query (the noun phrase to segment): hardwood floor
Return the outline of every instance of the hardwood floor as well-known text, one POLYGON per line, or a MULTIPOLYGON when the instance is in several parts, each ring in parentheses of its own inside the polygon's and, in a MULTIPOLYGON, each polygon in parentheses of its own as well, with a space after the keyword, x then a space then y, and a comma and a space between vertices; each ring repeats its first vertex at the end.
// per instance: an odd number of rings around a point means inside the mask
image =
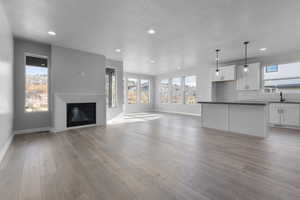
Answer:
POLYGON ((107 200, 131 200, 135 199, 152 200, 187 199, 250 200, 275 200, 280 199, 285 200, 300 199, 300 131, 288 131, 284 129, 273 129, 270 137, 264 140, 257 138, 200 128, 200 117, 195 117, 155 113, 128 116, 123 120, 109 125, 105 128, 97 127, 73 130, 55 134, 43 133, 16 136, 4 160, 0 166, 0 199, 7 200, 107 200))

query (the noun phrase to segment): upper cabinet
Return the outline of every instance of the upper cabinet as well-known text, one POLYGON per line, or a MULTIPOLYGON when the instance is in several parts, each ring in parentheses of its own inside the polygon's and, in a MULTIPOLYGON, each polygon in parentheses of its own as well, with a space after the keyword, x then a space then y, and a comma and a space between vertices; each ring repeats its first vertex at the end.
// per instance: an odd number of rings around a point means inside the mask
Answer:
POLYGON ((244 66, 242 65, 237 67, 237 79, 236 86, 237 90, 259 90, 260 88, 260 76, 261 68, 260 63, 253 63, 248 65, 248 72, 245 72, 244 70, 244 66))
POLYGON ((216 73, 215 69, 212 69, 211 74, 213 83, 214 82, 227 81, 231 81, 236 80, 236 76, 235 65, 231 65, 231 66, 220 67, 219 70, 219 75, 216 75, 216 73))

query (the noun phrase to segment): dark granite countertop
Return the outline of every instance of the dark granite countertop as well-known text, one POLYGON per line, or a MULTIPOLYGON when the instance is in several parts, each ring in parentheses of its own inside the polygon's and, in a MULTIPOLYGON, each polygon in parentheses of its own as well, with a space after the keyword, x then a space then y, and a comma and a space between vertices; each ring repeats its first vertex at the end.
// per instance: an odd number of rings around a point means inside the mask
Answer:
POLYGON ((278 101, 268 101, 268 103, 285 103, 296 104, 300 104, 300 101, 282 101, 284 102, 278 101))
POLYGON ((196 103, 203 104, 228 104, 243 105, 263 105, 261 106, 267 105, 267 102, 259 101, 200 101, 196 103))
POLYGON ((196 103, 203 104, 227 104, 244 105, 266 105, 270 103, 279 103, 296 104, 300 104, 300 102, 296 101, 286 101, 282 102, 278 101, 200 101, 196 103))

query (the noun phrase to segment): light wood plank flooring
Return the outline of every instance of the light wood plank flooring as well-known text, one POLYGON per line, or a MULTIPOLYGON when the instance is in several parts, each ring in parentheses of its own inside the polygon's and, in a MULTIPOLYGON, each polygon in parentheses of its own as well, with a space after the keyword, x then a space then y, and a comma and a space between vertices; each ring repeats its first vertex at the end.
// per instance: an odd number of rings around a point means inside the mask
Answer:
POLYGON ((136 199, 151 200, 164 200, 177 199, 182 200, 207 199, 220 200, 279 200, 300 200, 300 131, 289 131, 282 129, 274 129, 268 139, 262 139, 200 128, 200 117, 195 117, 155 113, 128 116, 123 120, 109 125, 105 128, 99 127, 72 130, 57 134, 43 133, 16 136, 4 160, 0 166, 0 200, 132 200, 136 199))

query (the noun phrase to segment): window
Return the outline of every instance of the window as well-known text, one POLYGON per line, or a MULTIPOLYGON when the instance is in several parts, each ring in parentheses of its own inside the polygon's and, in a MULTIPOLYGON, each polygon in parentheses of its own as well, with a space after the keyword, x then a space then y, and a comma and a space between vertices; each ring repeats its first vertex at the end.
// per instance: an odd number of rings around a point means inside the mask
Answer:
POLYGON ((107 107, 112 108, 117 106, 116 103, 117 96, 116 81, 116 76, 115 69, 110 68, 106 68, 106 97, 107 107))
POLYGON ((26 56, 25 61, 25 112, 35 112, 48 111, 48 60, 45 58, 36 57, 30 56, 26 56))
POLYGON ((169 94, 169 80, 167 79, 163 79, 165 80, 161 80, 160 83, 159 93, 160 95, 160 103, 167 103, 170 101, 168 100, 169 94))
POLYGON ((133 78, 128 78, 127 84, 128 90, 127 89, 128 100, 128 104, 136 104, 137 102, 137 83, 138 83, 137 79, 133 78))
POLYGON ((265 68, 265 72, 268 73, 274 72, 278 72, 278 65, 273 65, 269 66, 266 66, 265 68))
POLYGON ((141 79, 140 82, 140 103, 143 104, 149 104, 150 102, 150 80, 145 80, 141 79))
POLYGON ((265 66, 264 73, 264 85, 265 91, 272 92, 277 90, 275 89, 299 89, 300 87, 300 63, 287 63, 289 64, 284 64, 268 66, 265 66))
POLYGON ((171 98, 171 102, 174 103, 182 103, 182 92, 181 83, 182 79, 181 77, 177 77, 172 79, 172 88, 171 92, 172 92, 171 98))
POLYGON ((196 76, 187 76, 186 78, 185 76, 184 83, 184 90, 185 104, 196 104, 196 76))

